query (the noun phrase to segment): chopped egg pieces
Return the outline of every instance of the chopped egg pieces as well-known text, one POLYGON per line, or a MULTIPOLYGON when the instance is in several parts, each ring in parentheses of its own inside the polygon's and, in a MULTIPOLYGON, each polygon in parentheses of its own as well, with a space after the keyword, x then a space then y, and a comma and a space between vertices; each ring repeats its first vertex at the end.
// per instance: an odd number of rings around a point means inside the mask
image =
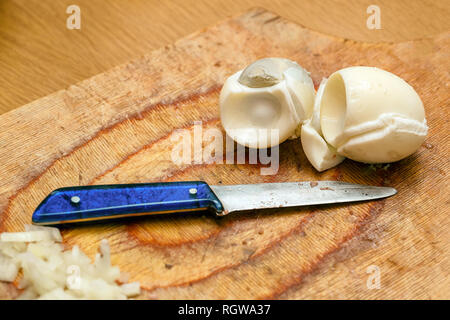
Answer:
POLYGON ((19 278, 19 288, 24 290, 17 299, 126 299, 140 294, 140 286, 138 282, 124 283, 124 274, 121 274, 119 268, 111 265, 110 250, 107 239, 101 241, 99 251, 93 263, 77 246, 65 251, 61 242, 62 238, 58 228, 53 228, 29 225, 24 232, 0 233, 0 281, 12 282, 19 278))

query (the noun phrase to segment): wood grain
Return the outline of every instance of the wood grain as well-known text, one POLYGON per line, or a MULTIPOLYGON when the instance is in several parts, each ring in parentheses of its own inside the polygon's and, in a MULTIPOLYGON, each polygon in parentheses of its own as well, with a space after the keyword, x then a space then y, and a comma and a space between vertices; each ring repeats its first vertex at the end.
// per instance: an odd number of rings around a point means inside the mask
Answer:
POLYGON ((0 114, 61 89, 65 89, 73 84, 166 45, 197 30, 204 28, 230 16, 239 14, 252 7, 263 7, 310 29, 343 38, 368 42, 398 42, 415 39, 427 38, 450 29, 450 2, 445 0, 330 0, 313 1, 293 0, 136 0, 1 0, 0 8, 0 114), (66 30, 66 8, 72 4, 80 5, 82 21, 81 30, 66 30), (370 30, 366 27, 367 7, 376 3, 381 9, 381 30, 370 30))
MULTIPOLYGON (((449 254, 449 193, 447 172, 449 153, 449 131, 448 102, 450 33, 443 33, 432 38, 393 44, 371 44, 332 37, 306 29, 262 9, 254 9, 245 14, 189 36, 161 49, 0 116, 0 213, 0 231, 22 230, 25 223, 29 223, 34 208, 54 188, 73 185, 201 179, 211 184, 225 184, 311 180, 338 180, 396 187, 399 192, 396 196, 382 201, 336 206, 296 209, 282 209, 231 215, 221 219, 208 216, 151 217, 126 222, 86 226, 62 230, 67 247, 77 244, 92 257, 101 238, 107 238, 112 246, 112 260, 146 288, 142 298, 172 299, 185 298, 290 299, 361 298, 450 298, 449 254), (430 129, 426 142, 414 155, 385 169, 372 170, 369 166, 347 160, 336 168, 319 174, 307 162, 298 139, 284 143, 280 146, 280 170, 275 176, 259 176, 260 165, 239 164, 231 165, 204 164, 176 166, 170 159, 177 128, 192 131, 193 121, 202 121, 204 128, 221 128, 217 107, 220 88, 225 78, 254 60, 265 56, 283 56, 297 61, 310 71, 315 83, 339 68, 354 65, 372 65, 396 73, 412 84, 423 100, 430 129), (381 272, 381 289, 367 289, 367 267, 377 265, 381 272)), ((13 296, 18 293, 12 286, 2 285, 3 298, 13 296)))

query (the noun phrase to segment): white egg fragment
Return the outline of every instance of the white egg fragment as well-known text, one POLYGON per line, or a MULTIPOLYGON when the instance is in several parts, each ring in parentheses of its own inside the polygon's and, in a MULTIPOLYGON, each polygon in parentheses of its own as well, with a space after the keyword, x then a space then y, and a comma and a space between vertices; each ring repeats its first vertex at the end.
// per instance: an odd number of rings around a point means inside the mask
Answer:
POLYGON ((69 250, 63 250, 62 237, 58 228, 31 226, 25 226, 25 232, 8 232, 0 234, 0 281, 13 282, 20 276, 19 287, 24 290, 17 299, 62 299, 66 300, 71 299, 126 299, 140 294, 140 286, 138 282, 126 283, 128 280, 125 274, 121 273, 118 267, 111 264, 111 257, 110 248, 106 239, 102 240, 94 262, 76 246, 69 250))
POLYGON ((313 83, 308 73, 296 63, 290 60, 281 58, 266 58, 254 62, 246 68, 234 74, 227 79, 220 94, 220 112, 222 125, 229 136, 240 144, 252 148, 266 148, 278 145, 294 134, 298 126, 312 114, 315 92, 313 83), (275 136, 271 135, 275 131, 275 136))
POLYGON ((312 117, 304 122, 301 128, 301 137, 302 147, 305 154, 309 161, 316 170, 320 172, 326 170, 335 166, 342 162, 345 158, 345 157, 338 155, 335 148, 328 144, 323 137, 320 122, 320 103, 327 79, 323 79, 317 92, 313 113, 312 117))
POLYGON ((320 124, 324 138, 331 145, 336 148, 338 153, 353 160, 368 163, 386 163, 400 160, 414 153, 424 141, 428 130, 423 104, 420 98, 413 88, 401 78, 389 72, 377 68, 359 66, 346 68, 335 72, 329 77, 319 102, 320 110, 320 124))

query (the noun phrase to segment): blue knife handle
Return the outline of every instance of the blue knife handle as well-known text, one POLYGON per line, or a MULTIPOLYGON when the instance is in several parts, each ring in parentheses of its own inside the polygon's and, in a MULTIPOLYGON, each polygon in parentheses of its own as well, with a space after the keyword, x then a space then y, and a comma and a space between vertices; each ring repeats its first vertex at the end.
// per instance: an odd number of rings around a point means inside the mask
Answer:
POLYGON ((205 210, 212 210, 218 213, 223 212, 223 206, 206 182, 196 181, 191 182, 174 182, 139 184, 105 185, 81 186, 61 188, 54 191, 44 199, 34 212, 32 218, 32 223, 41 225, 60 224, 134 216, 158 214, 176 212, 183 212, 205 210))

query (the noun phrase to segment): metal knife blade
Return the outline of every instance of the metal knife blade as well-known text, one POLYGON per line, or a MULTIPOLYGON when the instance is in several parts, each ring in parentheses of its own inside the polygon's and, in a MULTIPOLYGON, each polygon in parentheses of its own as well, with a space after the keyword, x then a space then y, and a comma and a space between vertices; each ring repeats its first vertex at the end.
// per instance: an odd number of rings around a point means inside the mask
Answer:
POLYGON ((223 205, 224 209, 219 215, 225 215, 237 211, 286 207, 304 206, 350 202, 379 199, 391 196, 397 193, 396 189, 389 187, 381 187, 355 184, 336 181, 319 181, 315 182, 297 182, 229 185, 210 186, 223 205))

